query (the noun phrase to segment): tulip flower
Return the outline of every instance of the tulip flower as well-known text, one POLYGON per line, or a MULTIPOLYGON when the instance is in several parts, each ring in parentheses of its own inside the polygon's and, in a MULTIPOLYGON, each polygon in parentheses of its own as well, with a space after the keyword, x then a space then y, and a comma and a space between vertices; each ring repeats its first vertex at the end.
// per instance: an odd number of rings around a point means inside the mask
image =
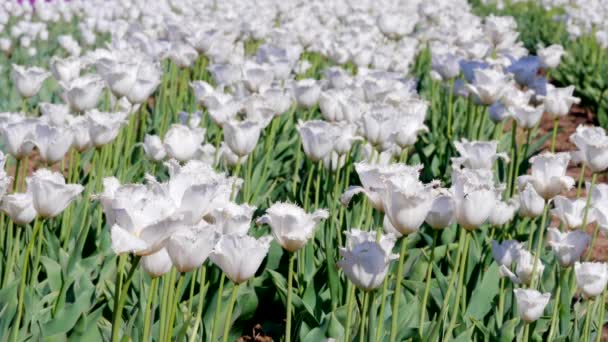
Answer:
POLYGON ((307 157, 311 159, 314 162, 321 160, 329 154, 335 146, 338 135, 337 126, 334 126, 325 121, 317 120, 311 120, 313 121, 301 122, 303 121, 298 122, 297 129, 300 135, 302 143, 302 146, 307 157))
POLYGON ((382 245, 373 241, 362 241, 349 248, 340 248, 340 254, 343 259, 337 262, 338 265, 344 272, 347 278, 356 286, 366 291, 370 291, 378 287, 382 284, 387 273, 390 262, 398 257, 396 254, 389 253, 382 245))
POLYGON ((441 229, 445 228, 449 226, 453 223, 454 217, 455 205, 451 195, 446 189, 441 189, 435 193, 432 205, 424 221, 430 226, 435 229, 441 229))
POLYGON ((488 218, 489 223, 494 226, 501 226, 509 222, 513 219, 519 208, 519 201, 512 199, 508 201, 497 201, 494 209, 488 218))
POLYGON ((179 272, 188 272, 197 268, 203 264, 212 251, 219 237, 218 233, 215 226, 211 226, 203 222, 186 229, 179 230, 172 235, 167 241, 165 248, 173 264, 179 272))
POLYGON ((237 204, 231 201, 228 201, 213 209, 208 215, 211 222, 215 225, 216 229, 223 234, 246 235, 248 232, 250 227, 253 214, 256 208, 247 204, 237 204))
POLYGON ((404 148, 412 146, 416 143, 418 135, 423 132, 428 132, 429 130, 427 126, 423 124, 423 119, 421 120, 417 117, 408 115, 404 115, 397 118, 394 122, 393 132, 391 137, 394 141, 399 147, 404 148))
POLYGON ((544 266, 539 259, 536 263, 536 269, 534 268, 535 258, 531 253, 524 249, 519 249, 515 262, 516 262, 515 274, 505 265, 501 265, 499 272, 501 276, 510 278, 508 279, 517 284, 530 284, 534 278, 536 280, 540 278, 544 270, 544 266))
POLYGON ((89 74, 72 80, 68 83, 62 83, 62 86, 65 90, 65 99, 66 101, 74 111, 81 113, 91 109, 95 108, 105 86, 103 80, 100 76, 93 74, 89 74))
POLYGON ((63 126, 68 124, 76 118, 70 114, 69 110, 69 106, 63 104, 41 103, 40 102, 39 107, 41 114, 41 119, 47 123, 54 126, 63 126))
POLYGON ((27 179, 28 189, 32 192, 33 205, 38 215, 44 218, 53 218, 60 214, 85 188, 79 184, 66 184, 65 180, 62 174, 57 172, 53 172, 47 169, 38 169, 32 176, 27 179))
POLYGON ((386 146, 393 136, 394 130, 394 116, 390 113, 382 108, 373 108, 371 112, 363 115, 361 120, 362 134, 368 142, 372 144, 375 148, 386 146))
POLYGON ((142 256, 141 261, 141 265, 145 272, 153 278, 156 278, 168 273, 173 265, 170 257, 166 249, 164 248, 156 252, 148 255, 142 256))
POLYGON ((526 217, 534 218, 540 216, 543 212, 545 205, 545 201, 537 192, 533 185, 529 184, 526 184, 524 190, 519 192, 518 202, 519 204, 519 214, 526 217))
POLYGON ((474 83, 466 85, 466 88, 474 95, 477 102, 484 105, 491 105, 499 99, 507 83, 507 76, 501 72, 491 69, 478 69, 480 68, 474 70, 474 83))
POLYGON ((261 131, 261 127, 257 122, 251 121, 244 121, 240 122, 234 121, 224 123, 224 138, 226 143, 230 150, 240 157, 248 156, 256 147, 261 131))
POLYGON ((538 49, 537 53, 542 67, 546 69, 556 69, 559 65, 561 61, 561 58, 565 52, 564 48, 558 44, 554 44, 547 47, 538 49))
POLYGON ((22 98, 28 98, 32 97, 38 93, 43 83, 51 74, 47 71, 38 67, 31 67, 27 68, 16 64, 12 64, 12 70, 10 76, 11 80, 22 98))
POLYGON ((574 143, 580 152, 580 156, 584 162, 593 173, 601 172, 608 169, 608 137, 607 137, 604 129, 600 127, 592 127, 579 125, 574 133, 570 137, 570 141, 574 143))
POLYGON ((601 294, 608 284, 608 268, 605 263, 597 262, 576 262, 574 265, 575 274, 577 287, 581 290, 582 294, 587 298, 591 298, 599 296, 601 294))
POLYGON ((33 197, 30 191, 23 193, 15 193, 4 196, 0 202, 0 210, 10 217, 13 222, 17 225, 25 226, 30 223, 36 218, 37 212, 33 205, 33 197))
POLYGON ((154 161, 160 161, 164 159, 167 155, 165 148, 159 136, 155 135, 151 135, 145 134, 144 141, 142 145, 145 153, 148 158, 154 161))
POLYGON ((223 270, 226 276, 236 284, 242 283, 254 276, 266 255, 273 237, 267 236, 256 239, 247 235, 242 236, 233 234, 228 234, 222 236, 217 243, 215 248, 210 255, 211 261, 223 270))
POLYGON ((487 220, 495 206, 496 200, 496 190, 493 181, 492 171, 483 169, 460 169, 462 170, 454 169, 452 176, 452 186, 451 190, 455 204, 455 214, 456 222, 469 231, 477 228, 487 220))
POLYGON ((546 152, 533 157, 529 160, 532 165, 532 170, 531 175, 524 175, 517 178, 520 190, 523 189, 526 183, 530 183, 538 194, 546 200, 550 199, 561 193, 571 189, 574 184, 574 180, 570 177, 565 175, 570 158, 568 153, 552 153, 546 152))
POLYGON ((395 175, 385 180, 385 188, 382 200, 384 211, 392 224, 401 234, 406 235, 417 231, 424 221, 432 207, 434 202, 434 198, 432 188, 434 184, 425 185, 418 180, 414 175, 406 173, 395 175))
POLYGON ((131 103, 142 103, 148 99, 156 89, 160 83, 161 73, 160 67, 156 64, 144 62, 139 65, 135 82, 126 96, 131 103))
POLYGON ((289 252, 295 252, 302 248, 314 235, 315 229, 320 221, 328 218, 329 214, 327 210, 321 209, 309 214, 305 212, 302 208, 296 205, 287 203, 276 203, 266 210, 266 214, 257 219, 256 224, 266 224, 270 226, 274 237, 279 244, 289 252))
POLYGON ((512 116, 516 121, 519 126, 526 129, 531 129, 535 127, 540 121, 545 110, 543 105, 538 106, 525 105, 521 106, 516 106, 508 108, 512 112, 512 116))
POLYGON ((433 54, 431 64, 432 70, 440 76, 442 80, 450 80, 456 77, 460 74, 460 58, 450 53, 440 54, 439 55, 433 54))
POLYGON ((572 105, 580 103, 580 98, 575 97, 573 96, 574 86, 571 86, 563 88, 557 88, 551 85, 547 89, 547 95, 538 97, 543 100, 544 106, 544 110, 553 120, 567 115, 570 111, 572 105))
POLYGON ((35 144, 38 149, 42 161, 48 164, 53 164, 62 160, 71 147, 74 140, 74 137, 71 130, 64 128, 53 127, 45 124, 36 125, 35 135, 32 142, 35 144))
POLYGON ((335 123, 337 136, 333 148, 334 151, 341 156, 343 156, 349 153, 351 149, 354 142, 363 140, 363 138, 357 135, 357 129, 355 125, 349 123, 343 122, 335 123))
POLYGON ((580 259, 581 256, 587 247, 590 239, 588 234, 580 230, 565 232, 561 232, 555 228, 548 228, 547 244, 551 247, 558 261, 562 267, 567 267, 571 266, 580 259))
POLYGON ((500 265, 505 267, 510 268, 513 262, 517 260, 519 256, 519 252, 524 248, 522 243, 515 240, 507 240, 500 243, 494 240, 492 242, 492 255, 495 261, 500 265))
POLYGON ((456 149, 460 155, 460 157, 453 157, 452 160, 453 167, 457 168, 461 166, 471 169, 492 169, 495 161, 499 158, 503 158, 507 163, 509 159, 506 153, 496 153, 498 142, 496 141, 491 141, 487 142, 483 141, 473 141, 469 142, 466 138, 459 142, 457 141, 453 142, 456 149))
POLYGON ((94 109, 86 112, 89 128, 89 135, 94 146, 99 148, 113 141, 118 136, 121 127, 125 125, 127 122, 128 113, 122 112, 114 113, 102 112, 96 109, 94 109))
POLYGON ((80 58, 76 57, 68 57, 63 59, 53 56, 50 61, 50 69, 53 76, 58 82, 69 82, 75 78, 79 77, 81 68, 82 67, 80 58))
POLYGON ((81 152, 85 151, 92 147, 93 145, 89 131, 89 123, 88 119, 84 116, 78 116, 71 120, 68 126, 71 131, 73 138, 72 147, 81 152))
POLYGON ((188 161, 195 158, 200 149, 202 143, 205 137, 205 129, 197 127, 193 128, 180 124, 173 124, 166 133, 163 140, 164 148, 168 156, 182 162, 188 161))
POLYGON ((116 60, 111 60, 106 71, 101 73, 101 74, 109 88, 116 97, 123 97, 129 94, 134 86, 137 79, 138 69, 139 66, 137 62, 130 62, 132 61, 123 62, 116 60))
POLYGON ((33 142, 35 134, 37 120, 23 119, 17 122, 12 123, 0 128, 1 130, 3 140, 9 154, 10 154, 17 159, 22 159, 30 155, 35 145, 33 142))
POLYGON ((514 78, 518 84, 524 87, 531 85, 534 81, 540 67, 540 62, 537 56, 525 56, 513 62, 506 70, 509 73, 513 74, 514 78))
POLYGON ((543 313, 546 306, 549 302, 551 298, 551 293, 541 293, 538 291, 531 289, 514 289, 514 293, 516 298, 518 314, 523 321, 527 323, 531 323, 537 320, 543 313))
MULTIPOLYGON (((569 199, 563 196, 559 195, 553 198, 553 201, 555 208, 551 210, 552 215, 557 218, 569 229, 576 229, 582 227, 585 214, 586 206, 586 199, 569 199)), ((588 215, 587 219, 587 223, 590 223, 594 221, 593 215, 588 215)))
POLYGON ((318 103, 321 93, 321 87, 317 84, 317 80, 313 79, 305 79, 296 82, 293 89, 295 98, 299 106, 309 109, 318 103))

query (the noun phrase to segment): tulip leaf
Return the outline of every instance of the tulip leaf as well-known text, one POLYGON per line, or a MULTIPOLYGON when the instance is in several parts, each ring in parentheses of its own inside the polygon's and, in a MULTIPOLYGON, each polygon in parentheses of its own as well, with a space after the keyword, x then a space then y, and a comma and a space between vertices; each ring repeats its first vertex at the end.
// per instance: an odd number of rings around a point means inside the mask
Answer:
POLYGON ((516 317, 504 323, 501 328, 499 337, 501 342, 510 342, 514 340, 515 340, 516 333, 516 329, 520 321, 518 317, 516 317))
POLYGON ((469 317, 476 320, 480 321, 492 310, 494 299, 499 294, 499 282, 500 278, 498 270, 498 266, 496 263, 492 263, 488 269, 484 271, 482 279, 473 292, 470 299, 469 304, 465 313, 465 317, 469 317))

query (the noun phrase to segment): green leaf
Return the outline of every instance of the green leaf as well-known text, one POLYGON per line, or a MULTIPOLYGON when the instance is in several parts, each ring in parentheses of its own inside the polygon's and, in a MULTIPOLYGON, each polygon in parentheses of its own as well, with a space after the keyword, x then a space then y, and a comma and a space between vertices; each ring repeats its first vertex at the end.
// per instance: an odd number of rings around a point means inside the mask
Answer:
POLYGON ((485 271, 481 283, 478 284, 472 294, 467 309, 465 313, 465 317, 470 317, 476 320, 482 321, 485 316, 492 310, 494 299, 498 294, 499 290, 499 269, 497 263, 492 263, 490 267, 485 271))

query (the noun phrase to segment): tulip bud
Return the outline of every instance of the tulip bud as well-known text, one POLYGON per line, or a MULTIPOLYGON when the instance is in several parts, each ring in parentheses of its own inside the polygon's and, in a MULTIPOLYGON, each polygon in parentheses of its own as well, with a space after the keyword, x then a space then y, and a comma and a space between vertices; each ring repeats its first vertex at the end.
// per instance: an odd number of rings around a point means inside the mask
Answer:
POLYGON ((261 131, 259 123, 252 121, 245 121, 239 122, 235 121, 231 121, 224 124, 224 139, 230 150, 240 157, 248 156, 256 147, 261 131))
POLYGON ((256 239, 248 235, 242 236, 231 234, 227 235, 223 235, 218 242, 214 250, 210 255, 211 261, 223 270, 228 278, 235 283, 239 284, 246 281, 254 276, 268 252, 272 237, 266 236, 256 239))
POLYGON ((586 249, 589 242, 589 238, 588 234, 580 230, 561 233, 557 228, 549 228, 548 230, 547 243, 552 249, 557 259, 562 267, 567 267, 572 266, 575 262, 579 260, 582 254, 586 249))
POLYGON ((546 306, 549 302, 551 298, 551 293, 541 293, 538 291, 531 289, 514 289, 515 297, 516 297, 518 313, 521 319, 527 323, 531 323, 537 320, 543 313, 546 306))

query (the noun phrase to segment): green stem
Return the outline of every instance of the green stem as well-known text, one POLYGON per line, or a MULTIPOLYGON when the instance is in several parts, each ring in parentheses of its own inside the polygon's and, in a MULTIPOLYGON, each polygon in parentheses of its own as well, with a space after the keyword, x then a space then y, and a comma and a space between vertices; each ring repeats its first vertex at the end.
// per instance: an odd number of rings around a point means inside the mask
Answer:
MULTIPOLYGON (((545 205, 539 228, 540 229, 538 241, 534 257, 534 261, 532 271, 530 288, 534 289, 536 284, 536 270, 537 270, 541 252, 544 245, 544 241, 543 241, 546 223, 550 205, 546 203, 545 205)), ((531 240, 533 240, 533 236, 531 236, 531 240)), ((542 275, 538 277, 540 279, 542 275)))
POLYGON ((557 324, 557 320, 559 309, 561 290, 561 286, 558 285, 555 296, 553 297, 555 298, 553 310, 550 323, 550 328, 548 336, 548 341, 552 341, 555 331, 557 324))
POLYGON ((607 293, 607 289, 605 286, 601 297, 599 318, 598 322, 596 336, 596 342, 600 342, 603 334, 604 321, 605 307, 607 293))
POLYGON ((165 340, 167 341, 171 341, 173 336, 174 320, 175 322, 176 311, 179 306, 181 296, 181 288, 184 280, 184 276, 180 273, 178 282, 173 292, 172 299, 169 303, 171 304, 170 309, 169 322, 167 326, 167 332, 165 340))
POLYGON ((514 191, 515 177, 516 179, 515 172, 515 165, 518 164, 518 158, 517 135, 517 123, 514 119, 512 122, 511 143, 511 162, 509 166, 508 186, 509 194, 509 198, 513 196, 514 191))
POLYGON ((355 293, 355 287, 349 280, 348 284, 347 307, 347 314, 345 332, 345 337, 344 341, 350 341, 351 325, 353 308, 355 293))
POLYGON ((551 152, 553 153, 555 152, 555 148, 557 132, 559 127, 559 118, 555 118, 553 124, 552 136, 551 143, 551 152))
POLYGON ((421 307, 420 324, 419 329, 421 337, 423 335, 424 325, 426 313, 426 307, 429 294, 430 290, 432 271, 432 267, 434 262, 434 256, 435 250, 437 243, 439 230, 434 229, 433 232, 433 240, 430 258, 428 262, 426 276, 426 283, 421 307))
POLYGON ((17 341, 19 332, 19 327, 21 322, 21 318, 23 313, 24 299, 24 295, 28 268, 30 255, 37 237, 42 228, 43 224, 43 218, 37 218, 34 224, 33 232, 31 237, 27 245, 25 254, 23 260, 18 298, 17 314, 15 322, 13 326, 13 335, 11 339, 13 341, 17 341))
POLYGON ((199 293, 198 304, 197 308, 196 319, 189 342, 195 342, 197 335, 198 327, 202 319, 202 313, 204 301, 205 288, 206 276, 206 266, 201 266, 199 284, 199 293))
POLYGON ((232 315, 234 308, 239 288, 239 284, 234 284, 231 297, 230 303, 228 309, 227 315, 224 328, 223 342, 228 342, 229 336, 230 328, 232 325, 232 315))
MULTIPOLYGON (((114 300, 118 300, 118 302, 115 306, 114 319, 112 327, 112 341, 119 341, 120 326, 122 322, 122 311, 127 297, 127 293, 132 280, 140 260, 140 256, 135 256, 132 260, 130 269, 125 282, 120 288, 119 297, 114 300)), ((118 274, 122 274, 122 269, 120 269, 118 274)), ((121 258, 126 257, 126 255, 121 255, 121 258)))
POLYGON ((317 173, 315 185, 315 199, 314 208, 317 209, 319 208, 320 188, 320 185, 322 176, 323 168, 323 162, 319 161, 317 165, 317 173))
POLYGON ((15 168, 13 184, 13 193, 18 192, 18 186, 20 179, 19 179, 21 163, 21 159, 17 159, 15 168))
POLYGON ((287 303, 286 321, 285 340, 287 342, 291 342, 291 326, 292 304, 293 281, 294 265, 294 260, 297 253, 290 253, 289 260, 288 282, 287 303))
POLYGON ((310 209, 308 208, 309 196, 310 188, 312 181, 312 177, 314 173, 312 169, 313 168, 310 168, 308 174, 308 176, 307 181, 305 186, 304 201, 304 209, 306 210, 310 209))
POLYGON ((383 282, 383 285, 381 297, 380 312, 378 320, 378 327, 377 327, 374 341, 380 341, 381 337, 381 334, 385 333, 384 332, 384 315, 387 295, 388 289, 389 278, 390 277, 386 276, 383 282))
POLYGON ((406 253, 407 241, 405 237, 401 239, 401 247, 398 266, 397 267, 397 272, 395 289, 392 308, 391 327, 390 342, 395 342, 398 329, 398 320, 399 306, 401 290, 401 286, 403 275, 403 270, 406 253))
MULTIPOLYGON (((587 227, 589 210, 593 191, 593 187, 595 186, 597 179, 597 173, 593 173, 590 187, 587 195, 586 204, 583 216, 583 221, 581 226, 581 230, 585 232, 587 227)), ((592 238, 591 244, 589 246, 585 259, 588 260, 592 256, 595 244, 597 240, 598 236, 599 229, 599 225, 596 224, 592 238)))
POLYGON ((367 314, 369 302, 369 292, 365 291, 363 297, 363 303, 361 309, 361 319, 359 329, 359 342, 364 342, 365 340, 365 329, 367 322, 367 314))
POLYGON ((463 287, 464 277, 466 269, 466 265, 468 256, 468 252, 471 239, 471 235, 469 232, 465 232, 465 237, 464 250, 460 262, 459 273, 458 286, 456 290, 455 303, 453 310, 452 316, 449 323, 446 335, 445 336, 448 340, 452 338, 452 332, 455 326, 456 321, 458 314, 459 300, 460 302, 463 287))
POLYGON ((211 335, 211 339, 208 341, 216 341, 215 337, 216 335, 216 329, 221 311, 223 290, 225 279, 225 275, 222 271, 222 273, 219 286, 217 298, 216 308, 212 325, 211 335))
POLYGON ((448 139, 452 139, 452 133, 453 111, 453 102, 454 86, 455 80, 453 77, 450 81, 450 89, 448 97, 448 109, 447 130, 447 135, 448 139))
POLYGON ((528 342, 529 334, 530 324, 528 323, 524 323, 524 328, 522 336, 522 342, 528 342))
POLYGON ((501 276, 500 283, 500 290, 499 295, 498 310, 496 319, 498 328, 502 327, 503 319, 504 305, 505 297, 505 293, 504 295, 505 289, 504 290, 505 284, 505 278, 501 276))
POLYGON ((584 164, 583 162, 579 176, 577 188, 576 199, 580 198, 582 190, 582 186, 584 182, 585 176, 584 178, 586 166, 585 162, 584 164))
POLYGON ((587 300, 586 311, 584 326, 583 331, 583 341, 587 342, 589 341, 590 329, 590 323, 593 319, 593 306, 594 300, 590 298, 590 299, 587 300))
POLYGON ((152 319, 151 314, 154 308, 154 300, 156 297, 156 291, 158 284, 158 278, 153 278, 151 283, 145 310, 144 321, 143 336, 142 341, 145 342, 149 340, 150 332, 151 321, 152 319))

